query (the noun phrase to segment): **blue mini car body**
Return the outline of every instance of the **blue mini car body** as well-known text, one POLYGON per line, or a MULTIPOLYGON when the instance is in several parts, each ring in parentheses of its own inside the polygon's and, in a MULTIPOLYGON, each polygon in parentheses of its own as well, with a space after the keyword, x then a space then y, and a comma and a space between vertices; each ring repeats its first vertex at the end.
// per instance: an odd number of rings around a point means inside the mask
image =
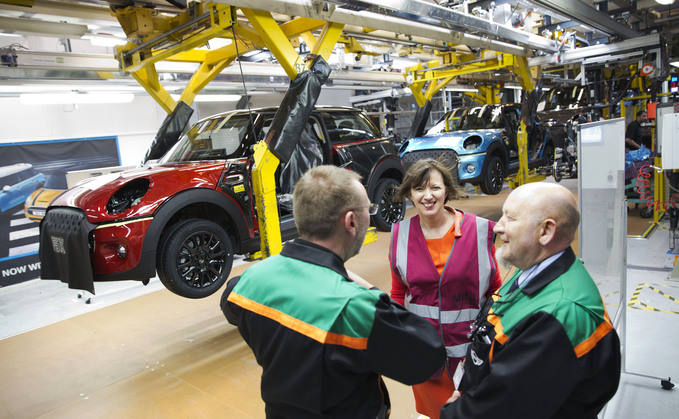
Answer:
MULTIPOLYGON (((454 124, 448 124, 447 130, 436 133, 429 132, 423 136, 410 139, 403 143, 399 152, 406 167, 418 160, 426 158, 443 158, 449 162, 451 168, 457 167, 457 174, 460 184, 468 183, 480 186, 484 193, 493 195, 501 192, 505 177, 518 171, 518 155, 517 138, 521 105, 517 104, 505 104, 501 105, 487 105, 465 109, 454 124)), ((553 160, 554 148, 549 130, 537 122, 529 128, 528 149, 528 163, 530 168, 543 165, 550 165, 553 160)), ((460 110, 456 109, 445 115, 443 119, 449 119, 449 115, 460 115, 460 110)))

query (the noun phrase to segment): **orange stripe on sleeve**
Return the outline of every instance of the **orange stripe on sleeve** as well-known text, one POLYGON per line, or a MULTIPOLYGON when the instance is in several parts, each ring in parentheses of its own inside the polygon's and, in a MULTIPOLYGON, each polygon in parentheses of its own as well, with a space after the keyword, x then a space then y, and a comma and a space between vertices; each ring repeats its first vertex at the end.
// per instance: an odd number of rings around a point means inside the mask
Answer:
POLYGON ((260 315, 273 320, 290 329, 319 342, 325 344, 330 344, 344 346, 352 349, 361 350, 367 349, 368 338, 359 338, 325 331, 317 327, 304 322, 280 311, 256 302, 233 292, 226 298, 231 302, 260 315))
POLYGON ((574 349, 577 357, 579 358, 587 353, 593 349, 600 340, 610 332, 613 328, 612 324, 608 321, 605 321, 598 326, 589 338, 577 345, 574 349))

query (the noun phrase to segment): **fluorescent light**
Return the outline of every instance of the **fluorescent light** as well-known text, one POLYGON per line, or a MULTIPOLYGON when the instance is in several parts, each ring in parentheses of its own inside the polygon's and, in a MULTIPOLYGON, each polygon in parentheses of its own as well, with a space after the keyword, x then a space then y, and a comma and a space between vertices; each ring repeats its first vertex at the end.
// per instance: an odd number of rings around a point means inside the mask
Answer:
POLYGON ((82 36, 82 39, 88 39, 92 45, 97 46, 108 47, 112 47, 120 45, 125 45, 127 42, 127 40, 110 34, 98 33, 100 34, 87 34, 82 36))
POLYGON ((452 85, 444 89, 445 91, 454 92, 478 92, 477 88, 466 86, 462 86, 452 85))
POLYGON ((0 85, 0 93, 45 93, 49 92, 67 94, 65 93, 79 92, 83 93, 88 92, 118 92, 122 93, 137 92, 144 92, 143 87, 130 85, 113 85, 93 84, 89 85, 85 84, 78 85, 70 84, 57 85, 49 84, 23 84, 19 85, 0 85))
POLYGON ((241 95, 233 94, 213 94, 211 95, 208 94, 204 95, 197 95, 195 99, 196 102, 235 102, 241 99, 241 95))
MULTIPOLYGON (((241 95, 236 94, 206 94, 202 95, 197 95, 194 100, 194 102, 235 102, 241 99, 241 95)), ((170 95, 175 100, 180 100, 180 95, 170 95)))
POLYGON ((101 104, 130 103, 134 98, 134 94, 130 93, 88 93, 84 94, 76 93, 54 93, 50 94, 20 94, 20 100, 22 104, 31 105, 69 104, 101 104))

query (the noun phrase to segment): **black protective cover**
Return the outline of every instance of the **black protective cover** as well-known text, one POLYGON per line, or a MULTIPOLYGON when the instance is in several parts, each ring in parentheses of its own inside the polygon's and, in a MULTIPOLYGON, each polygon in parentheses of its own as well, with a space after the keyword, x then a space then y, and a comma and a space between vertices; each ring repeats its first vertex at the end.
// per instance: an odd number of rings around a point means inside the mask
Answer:
POLYGON ((41 279, 56 279, 68 284, 69 288, 89 291, 95 295, 90 257, 88 238, 89 232, 97 226, 88 222, 86 215, 78 209, 57 207, 50 209, 41 223, 40 245, 39 250, 41 265, 41 279))
POLYGON ((273 154, 284 163, 289 161, 300 139, 306 124, 313 110, 323 85, 329 76, 331 69, 325 60, 320 56, 316 56, 309 69, 298 74, 291 84, 278 110, 275 115, 265 141, 273 154))
POLYGON ((522 92, 522 101, 521 116, 529 132, 535 124, 535 120, 537 115, 537 107, 541 97, 542 97, 542 79, 539 79, 533 91, 529 92, 522 92))
POLYGON ((147 152, 142 163, 162 157, 178 140, 181 134, 188 123, 194 111, 190 106, 180 100, 171 114, 166 117, 158 131, 154 140, 147 152))
POLYGON ((414 119, 409 133, 407 139, 423 136, 425 129, 432 107, 432 103, 428 100, 423 107, 418 109, 414 119))

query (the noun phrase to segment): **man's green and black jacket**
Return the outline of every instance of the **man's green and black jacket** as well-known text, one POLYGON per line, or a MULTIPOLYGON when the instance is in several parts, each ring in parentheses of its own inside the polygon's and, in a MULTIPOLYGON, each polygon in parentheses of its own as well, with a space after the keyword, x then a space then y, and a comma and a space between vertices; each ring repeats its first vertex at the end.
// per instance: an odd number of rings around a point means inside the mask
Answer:
POLYGON ((270 257, 248 268, 241 277, 230 281, 222 298, 222 308, 229 322, 236 325, 263 369, 261 390, 268 418, 375 418, 389 406, 388 395, 380 374, 409 385, 425 381, 444 363, 445 350, 440 337, 428 321, 409 312, 378 289, 366 289, 349 280, 342 260, 331 251, 304 240, 298 239, 285 245, 280 255, 270 257))
POLYGON ((443 407, 441 418, 490 418, 503 417, 527 419, 568 418, 594 418, 616 391, 619 383, 621 359, 619 339, 608 316, 598 288, 582 264, 569 247, 564 253, 522 288, 509 292, 510 287, 521 271, 503 285, 491 303, 493 308, 483 310, 476 327, 465 361, 465 372, 460 389, 463 395, 460 399, 443 407))

